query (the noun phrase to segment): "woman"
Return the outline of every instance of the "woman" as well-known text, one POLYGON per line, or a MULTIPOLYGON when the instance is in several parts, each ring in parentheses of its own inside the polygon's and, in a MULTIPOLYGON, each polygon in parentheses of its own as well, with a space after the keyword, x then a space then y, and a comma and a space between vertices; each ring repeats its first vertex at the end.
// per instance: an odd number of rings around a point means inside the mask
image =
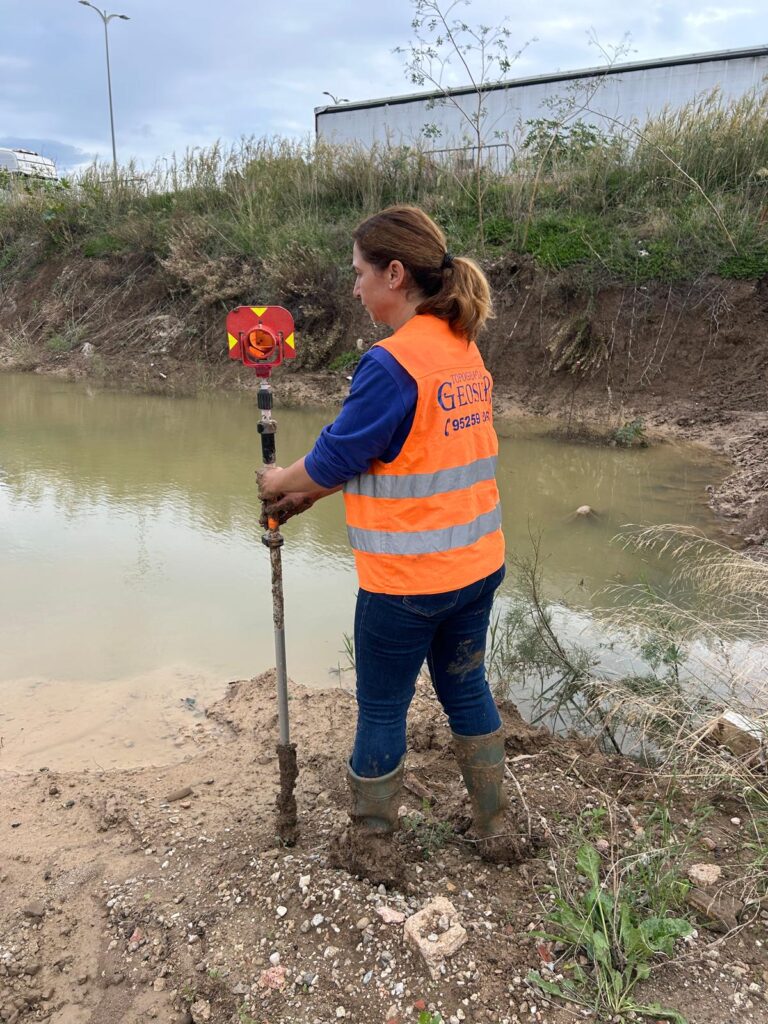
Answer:
POLYGON ((348 865, 365 875, 371 868, 359 854, 369 838, 388 837, 395 830, 406 748, 406 716, 420 668, 426 658, 435 690, 449 719, 455 752, 470 796, 480 853, 492 860, 507 859, 504 832, 504 740, 500 718, 485 676, 484 653, 492 600, 504 574, 504 544, 495 469, 498 447, 492 416, 492 381, 474 341, 492 311, 488 282, 473 260, 452 257, 441 229, 422 211, 411 206, 393 206, 363 221, 353 233, 354 292, 374 321, 391 327, 394 333, 362 357, 338 419, 321 433, 311 453, 287 468, 267 468, 259 473, 261 495, 283 520, 343 486, 348 530, 360 582, 354 628, 358 713, 356 737, 348 768, 352 825, 347 834, 348 865))

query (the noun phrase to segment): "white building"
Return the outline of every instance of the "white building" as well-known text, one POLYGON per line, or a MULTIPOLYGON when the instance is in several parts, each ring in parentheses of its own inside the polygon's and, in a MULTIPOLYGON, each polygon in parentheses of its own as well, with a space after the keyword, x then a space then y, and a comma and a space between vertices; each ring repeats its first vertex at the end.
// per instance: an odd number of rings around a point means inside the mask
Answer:
MULTIPOLYGON (((632 122, 640 125, 666 108, 676 109, 717 89, 724 103, 742 96, 753 88, 768 85, 768 45, 750 48, 706 53, 504 81, 489 87, 483 99, 484 115, 483 141, 494 144, 501 164, 527 131, 526 122, 538 119, 556 119, 565 110, 573 123, 578 120, 610 132, 632 122)), ((415 145, 434 151, 472 146, 472 129, 455 104, 471 115, 477 107, 477 95, 472 88, 451 89, 448 101, 441 92, 427 92, 315 108, 316 138, 339 144, 363 144, 415 145), (430 140, 424 130, 427 125, 436 125, 440 133, 430 140)))

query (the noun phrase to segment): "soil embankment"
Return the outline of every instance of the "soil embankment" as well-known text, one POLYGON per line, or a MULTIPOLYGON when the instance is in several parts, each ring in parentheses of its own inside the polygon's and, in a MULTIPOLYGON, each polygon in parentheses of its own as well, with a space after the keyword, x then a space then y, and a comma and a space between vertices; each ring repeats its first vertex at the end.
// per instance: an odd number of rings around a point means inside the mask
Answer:
MULTIPOLYGON (((565 270, 557 276, 535 268, 533 262, 508 256, 486 266, 495 291, 497 315, 480 343, 496 381, 498 410, 509 415, 532 413, 555 418, 568 434, 607 438, 625 423, 641 420, 647 432, 704 444, 732 460, 735 472, 709 497, 713 508, 757 555, 764 551, 768 527, 768 280, 727 281, 712 277, 685 284, 611 285, 586 293, 565 270)), ((221 283, 205 288, 181 280, 171 264, 148 257, 50 260, 7 284, 0 295, 0 367, 91 378, 109 385, 180 395, 201 387, 228 388, 252 386, 252 376, 226 361, 221 283)), ((349 371, 328 372, 333 360, 377 339, 376 330, 352 299, 346 282, 315 297, 280 298, 295 313, 300 358, 277 376, 283 401, 333 404, 343 400, 349 371)), ((241 267, 237 287, 246 288, 241 267)))
MULTIPOLYGON (((542 922, 573 823, 582 812, 605 813, 613 826, 602 856, 623 858, 646 815, 662 796, 650 776, 633 762, 602 756, 584 741, 560 740, 524 724, 512 706, 503 707, 516 822, 544 837, 539 857, 504 869, 478 861, 466 832, 468 806, 449 744, 448 729, 427 686, 419 688, 409 723, 409 755, 398 842, 407 863, 407 880, 401 889, 385 889, 329 867, 328 849, 345 816, 343 765, 354 731, 354 699, 343 690, 311 691, 292 686, 291 716, 300 769, 297 791, 300 833, 297 845, 288 849, 275 845, 276 723, 273 674, 234 684, 198 725, 186 760, 170 767, 54 774, 42 764, 35 774, 4 775, 1 823, 4 837, 0 867, 0 1020, 14 1024, 47 1019, 63 1024, 143 1024, 147 1020, 231 1022, 414 1022, 424 1010, 439 1011, 446 1022, 566 1024, 582 1011, 549 1000, 525 982, 531 967, 554 979, 557 950, 531 934, 542 922), (467 940, 433 979, 421 955, 404 940, 404 922, 438 896, 450 900, 467 940)), ((700 926, 677 961, 659 967, 637 995, 677 1009, 697 1024, 768 1021, 765 924, 759 904, 747 909, 737 931, 725 937, 700 926)), ((704 833, 690 856, 719 865, 725 899, 734 886, 744 842, 743 809, 715 793, 704 833)), ((684 828, 690 806, 683 786, 671 798, 673 828, 684 828)))

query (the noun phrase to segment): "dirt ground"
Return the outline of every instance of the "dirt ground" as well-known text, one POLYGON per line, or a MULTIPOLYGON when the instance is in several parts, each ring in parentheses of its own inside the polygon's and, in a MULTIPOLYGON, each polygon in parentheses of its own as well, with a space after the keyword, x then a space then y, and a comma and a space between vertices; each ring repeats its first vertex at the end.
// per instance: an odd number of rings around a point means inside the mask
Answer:
MULTIPOLYGON (((226 695, 196 725, 186 760, 173 766, 54 774, 42 763, 34 774, 1 772, 0 810, 0 1020, 12 1024, 43 1020, 64 1024, 212 1021, 216 1024, 330 1024, 346 1018, 364 1024, 417 1022, 424 1010, 439 1011, 447 1023, 565 1024, 589 1016, 573 1005, 555 1005, 525 981, 531 967, 557 978, 559 953, 531 934, 541 924, 572 822, 583 809, 608 808, 616 823, 615 844, 629 843, 645 813, 660 797, 648 775, 633 762, 602 756, 583 741, 557 739, 524 723, 512 705, 503 708, 515 827, 540 833, 544 846, 527 862, 501 868, 478 860, 466 829, 469 809, 450 748, 447 725, 426 683, 420 685, 410 716, 408 760, 398 843, 408 865, 403 887, 387 889, 329 866, 329 845, 345 821, 344 764, 354 730, 354 698, 343 689, 308 690, 291 683, 292 738, 297 742, 299 842, 289 849, 276 842, 274 805, 277 788, 274 674, 229 684, 226 695), (423 959, 404 939, 405 922, 437 896, 449 899, 468 938, 432 978, 423 959)), ((684 1013, 692 1024, 768 1021, 768 912, 747 906, 736 930, 725 936, 700 925, 673 965, 660 965, 638 995, 684 1013)), ((713 800, 714 812, 693 858, 722 867, 721 886, 733 885, 744 836, 734 802, 713 800)), ((679 796, 679 815, 685 823, 686 801, 679 796)))

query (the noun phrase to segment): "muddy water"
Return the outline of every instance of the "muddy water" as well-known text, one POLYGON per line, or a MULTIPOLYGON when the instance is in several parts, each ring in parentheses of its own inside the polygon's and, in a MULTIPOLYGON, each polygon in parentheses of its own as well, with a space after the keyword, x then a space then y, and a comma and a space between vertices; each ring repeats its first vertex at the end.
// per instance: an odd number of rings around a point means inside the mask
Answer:
MULTIPOLYGON (((268 553, 261 543, 253 471, 260 460, 254 400, 228 397, 177 399, 111 393, 33 376, 0 375, 0 768, 86 765, 106 767, 169 760, 193 749, 202 705, 220 695, 227 679, 249 677, 274 664, 268 553)), ((502 424, 499 479, 509 548, 527 553, 539 533, 549 593, 584 610, 604 583, 646 578, 664 587, 672 566, 656 560, 646 562, 610 541, 622 524, 680 522, 715 531, 704 488, 721 480, 725 468, 697 450, 668 445, 630 451, 565 444, 545 436, 546 424, 502 424), (586 503, 598 514, 585 519, 571 514, 586 503)), ((288 673, 299 682, 333 685, 345 663, 343 635, 351 629, 355 590, 353 563, 346 541, 341 498, 337 494, 285 528, 284 556, 288 673)), ((278 456, 283 465, 303 454, 330 414, 316 411, 278 410, 278 456)))

